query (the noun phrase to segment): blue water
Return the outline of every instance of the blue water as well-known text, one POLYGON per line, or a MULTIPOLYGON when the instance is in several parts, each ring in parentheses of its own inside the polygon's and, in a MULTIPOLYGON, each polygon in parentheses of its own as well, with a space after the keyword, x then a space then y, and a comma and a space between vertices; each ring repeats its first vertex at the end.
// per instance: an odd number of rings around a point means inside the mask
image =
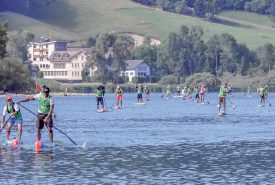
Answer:
MULTIPOLYGON (((237 107, 234 111, 228 101, 228 115, 224 117, 218 117, 217 94, 206 95, 206 101, 210 104, 203 105, 195 103, 191 100, 183 100, 175 98, 168 100, 161 98, 161 94, 152 94, 150 100, 143 106, 135 105, 135 94, 128 94, 124 95, 124 109, 111 109, 105 113, 96 112, 95 97, 54 97, 57 117, 54 121, 55 126, 69 135, 79 145, 75 146, 63 135, 54 129, 55 146, 51 146, 48 138, 47 129, 43 130, 42 141, 45 146, 39 153, 34 150, 35 135, 35 117, 22 108, 24 120, 23 135, 22 139, 24 143, 20 146, 14 147, 5 144, 5 129, 0 133, 0 176, 1 184, 273 184, 275 180, 275 135, 274 106, 258 107, 259 97, 255 94, 251 97, 245 97, 241 94, 235 94, 231 99, 237 107)), ((33 111, 37 112, 37 101, 22 104, 33 111)), ((106 102, 109 108, 114 101, 113 94, 106 94, 106 102)), ((272 93, 269 97, 271 105, 275 97, 272 93)), ((17 135, 15 127, 12 132, 12 137, 17 135)), ((1 98, 0 106, 4 107, 4 100, 1 98)))

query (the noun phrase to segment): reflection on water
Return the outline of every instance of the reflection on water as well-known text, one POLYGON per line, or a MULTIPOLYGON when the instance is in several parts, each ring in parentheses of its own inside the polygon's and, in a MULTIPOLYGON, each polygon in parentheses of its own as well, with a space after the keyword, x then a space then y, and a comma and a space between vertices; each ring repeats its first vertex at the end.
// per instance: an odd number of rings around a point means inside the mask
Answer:
POLYGON ((179 145, 141 146, 136 146, 121 148, 113 147, 91 148, 75 148, 61 147, 49 148, 39 153, 35 153, 30 146, 17 148, 5 147, 1 147, 1 174, 0 179, 9 184, 18 182, 36 184, 58 184, 56 183, 68 184, 74 182, 77 184, 87 183, 94 184, 102 184, 106 183, 111 184, 180 184, 184 183, 229 184, 264 184, 268 183, 272 184, 275 180, 275 143, 273 139, 272 141, 256 142, 227 142, 204 144, 197 144, 183 143, 179 145))
MULTIPOLYGON (((55 130, 54 135, 56 146, 49 145, 47 130, 43 130, 42 139, 45 147, 39 152, 34 151, 35 134, 34 119, 28 112, 23 112, 25 121, 23 133, 23 145, 15 147, 1 144, 0 149, 0 184, 273 184, 275 180, 275 122, 272 116, 272 107, 258 108, 256 100, 244 99, 239 95, 234 98, 238 110, 229 110, 229 115, 221 118, 217 116, 216 95, 209 95, 210 105, 202 106, 189 101, 176 100, 164 101, 157 95, 152 95, 152 99, 146 106, 135 108, 134 104, 133 95, 127 95, 124 102, 130 108, 99 114, 85 106, 92 98, 82 97, 65 98, 61 97, 55 99, 58 117, 55 121, 55 125, 64 131, 77 142, 80 146, 73 146, 68 139, 55 130), (84 106, 87 112, 83 110, 84 106)), ((0 140, 3 144, 5 140, 5 132, 0 134, 0 140)), ((37 109, 35 103, 27 105, 33 110, 37 109)), ((12 136, 16 136, 16 128, 12 132, 12 136)), ((111 98, 106 100, 111 102, 111 98)))

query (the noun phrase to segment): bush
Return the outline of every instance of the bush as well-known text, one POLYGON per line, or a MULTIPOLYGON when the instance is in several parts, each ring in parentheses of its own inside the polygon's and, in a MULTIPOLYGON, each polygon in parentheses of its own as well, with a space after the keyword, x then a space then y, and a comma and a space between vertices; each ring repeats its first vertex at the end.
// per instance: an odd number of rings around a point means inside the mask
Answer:
POLYGON ((217 88, 221 83, 221 81, 219 80, 213 75, 209 73, 197 73, 193 75, 187 78, 186 77, 185 83, 186 85, 193 86, 201 84, 205 84, 210 90, 213 89, 213 90, 217 88))
POLYGON ((178 84, 178 78, 176 76, 172 75, 170 75, 163 77, 159 82, 159 84, 164 85, 178 84))
POLYGON ((32 89, 34 89, 34 82, 31 77, 30 72, 27 66, 23 64, 21 60, 14 58, 5 58, 4 60, 0 60, 0 85, 1 89, 0 90, 4 90, 8 92, 17 92, 28 91, 32 89))

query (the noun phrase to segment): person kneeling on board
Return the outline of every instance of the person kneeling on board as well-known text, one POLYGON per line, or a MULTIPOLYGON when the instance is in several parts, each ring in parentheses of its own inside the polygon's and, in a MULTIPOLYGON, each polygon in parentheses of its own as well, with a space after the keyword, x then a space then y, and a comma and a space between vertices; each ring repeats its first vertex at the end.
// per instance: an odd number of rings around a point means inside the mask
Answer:
POLYGON ((2 120, 1 129, 5 128, 4 127, 5 117, 8 112, 10 115, 10 117, 8 121, 8 124, 6 132, 6 138, 8 142, 10 139, 10 133, 12 126, 17 125, 18 125, 18 138, 13 140, 14 143, 11 144, 16 144, 20 143, 22 134, 22 127, 23 121, 22 114, 18 105, 13 103, 12 97, 8 97, 6 101, 6 105, 4 108, 2 116, 2 120))
POLYGON ((45 124, 48 129, 49 134, 50 142, 53 143, 53 121, 52 117, 54 106, 54 102, 52 97, 50 94, 50 89, 47 87, 46 86, 43 90, 43 94, 38 94, 32 97, 24 99, 16 103, 20 105, 20 103, 25 102, 33 101, 34 100, 38 100, 39 104, 38 108, 38 112, 36 124, 37 134, 37 141, 35 142, 41 142, 41 131, 45 124))

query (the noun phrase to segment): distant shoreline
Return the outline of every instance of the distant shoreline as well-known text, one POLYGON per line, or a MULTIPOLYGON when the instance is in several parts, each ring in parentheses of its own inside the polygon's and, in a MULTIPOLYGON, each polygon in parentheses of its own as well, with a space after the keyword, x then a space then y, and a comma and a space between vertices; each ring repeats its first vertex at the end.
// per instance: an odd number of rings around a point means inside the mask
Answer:
MULTIPOLYGON (((50 95, 55 96, 95 96, 95 94, 93 93, 66 93, 60 92, 62 93, 50 93, 50 95)), ((14 97, 30 97, 35 95, 39 93, 33 94, 26 94, 10 93, 4 93, 6 94, 2 94, 1 93, 0 98, 5 98, 9 96, 14 97)))

